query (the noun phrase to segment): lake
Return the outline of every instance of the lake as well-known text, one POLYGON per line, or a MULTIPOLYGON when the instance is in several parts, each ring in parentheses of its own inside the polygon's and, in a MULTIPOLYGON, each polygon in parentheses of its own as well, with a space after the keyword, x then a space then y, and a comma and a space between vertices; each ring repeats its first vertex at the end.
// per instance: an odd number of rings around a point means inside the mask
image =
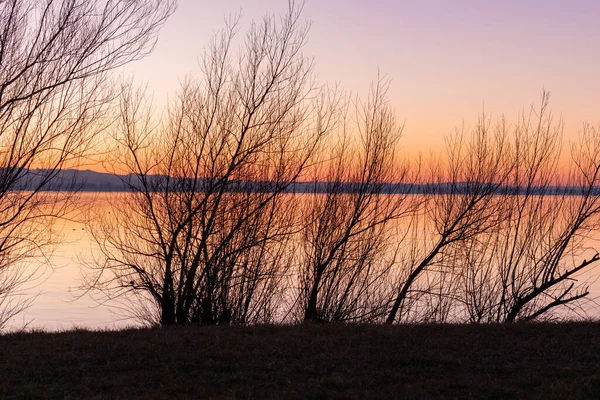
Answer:
MULTIPOLYGON (((94 329, 113 329, 128 326, 138 326, 143 323, 130 316, 127 302, 107 301, 105 297, 97 293, 86 292, 81 286, 87 273, 86 266, 93 264, 98 254, 98 248, 93 239, 83 216, 74 216, 73 219, 57 221, 53 228, 62 238, 56 245, 51 255, 45 260, 29 261, 28 268, 43 267, 39 275, 29 284, 21 289, 20 295, 24 298, 32 299, 31 305, 9 322, 8 329, 18 329, 24 326, 49 330, 60 330, 78 327, 94 329)), ((82 193, 77 201, 83 205, 91 205, 96 212, 109 215, 118 195, 109 193, 82 193)), ((589 299, 600 299, 600 283, 597 278, 598 264, 595 268, 579 278, 591 281, 589 299)), ((588 317, 600 317, 600 308, 595 302, 587 302, 584 307, 588 317)), ((599 248, 600 240, 589 239, 585 246, 599 248)), ((593 236, 600 237, 600 233, 593 236)))
MULTIPOLYGON (((8 329, 17 329, 24 326, 49 330, 60 330, 81 327, 93 329, 116 328, 128 326, 137 326, 141 323, 120 311, 117 303, 107 304, 102 296, 95 295, 82 289, 87 264, 93 261, 99 250, 91 235, 84 215, 75 214, 66 220, 57 220, 52 227, 60 238, 48 258, 41 260, 30 260, 24 265, 28 268, 41 268, 34 280, 22 288, 20 295, 24 298, 32 299, 31 305, 8 323, 8 329)), ((86 192, 78 195, 77 202, 84 206, 93 205, 95 210, 109 213, 111 194, 86 192)))

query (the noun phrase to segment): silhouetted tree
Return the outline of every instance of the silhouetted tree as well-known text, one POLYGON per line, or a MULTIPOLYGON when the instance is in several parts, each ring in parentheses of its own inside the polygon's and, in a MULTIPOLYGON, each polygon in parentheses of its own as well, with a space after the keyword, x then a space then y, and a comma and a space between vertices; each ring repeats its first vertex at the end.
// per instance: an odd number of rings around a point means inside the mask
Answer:
MULTIPOLYGON (((448 139, 444 156, 431 162, 430 171, 421 187, 424 191, 422 211, 415 214, 416 220, 412 222, 413 237, 412 246, 407 257, 401 262, 397 286, 386 321, 390 323, 403 318, 409 311, 414 313, 414 307, 420 307, 413 297, 431 293, 436 289, 444 293, 442 283, 447 286, 448 271, 443 262, 451 252, 453 246, 457 246, 496 227, 503 217, 495 196, 506 180, 511 170, 505 124, 501 123, 492 128, 484 115, 473 132, 468 135, 464 131, 459 131, 448 139), (419 287, 419 279, 424 279, 426 283, 425 287, 419 287)), ((426 319, 430 319, 437 313, 436 311, 426 319)), ((436 297, 443 300, 446 296, 436 297)))
POLYGON ((346 120, 338 143, 333 149, 323 175, 314 177, 322 181, 315 183, 316 193, 311 194, 305 201, 304 218, 306 222, 301 236, 300 263, 300 301, 305 321, 323 322, 346 321, 369 321, 380 317, 386 313, 388 299, 384 296, 386 279, 394 263, 393 252, 390 252, 393 229, 400 219, 410 213, 412 202, 408 193, 392 193, 393 184, 404 183, 408 175, 407 167, 399 161, 398 147, 402 126, 397 124, 394 110, 389 106, 386 96, 388 84, 380 79, 372 88, 367 102, 356 106, 355 124, 346 120))
POLYGON ((552 316, 555 308, 572 306, 589 294, 587 281, 580 275, 599 261, 598 252, 583 246, 599 226, 600 197, 597 187, 600 182, 600 131, 586 124, 579 141, 574 143, 571 148, 573 167, 569 174, 559 163, 561 147, 562 124, 553 122, 552 113, 548 111, 548 94, 544 93, 540 110, 522 119, 514 128, 514 148, 515 167, 507 183, 518 189, 518 195, 501 195, 501 202, 506 205, 503 220, 496 231, 469 243, 460 250, 466 262, 462 277, 463 285, 462 298, 467 309, 469 322, 508 322, 537 319, 552 316))
POLYGON ((73 182, 54 182, 61 168, 75 166, 91 147, 94 137, 110 121, 105 112, 116 95, 109 81, 109 72, 148 54, 153 48, 158 30, 175 6, 170 1, 138 0, 107 0, 103 1, 81 0, 2 0, 0 4, 0 326, 12 315, 27 305, 27 301, 14 301, 8 298, 21 285, 35 275, 35 270, 21 264, 26 260, 41 255, 54 238, 47 226, 55 217, 64 215, 73 182), (43 192, 51 185, 64 191, 60 193, 43 192))
POLYGON ((94 286, 106 289, 111 296, 118 296, 131 291, 151 300, 159 312, 160 324, 215 323, 240 323, 269 320, 275 311, 275 300, 289 266, 285 245, 295 226, 295 215, 288 191, 307 167, 326 133, 330 130, 337 105, 336 94, 316 86, 312 74, 312 62, 301 54, 308 30, 300 20, 301 8, 291 3, 288 11, 279 21, 270 15, 251 26, 236 58, 231 54, 238 21, 229 21, 227 29, 216 36, 201 62, 201 79, 190 78, 184 85, 176 103, 170 106, 165 120, 155 126, 141 97, 130 91, 122 100, 121 126, 115 136, 119 151, 114 164, 133 178, 126 182, 131 191, 116 204, 115 217, 100 223, 96 235, 104 256, 94 286))

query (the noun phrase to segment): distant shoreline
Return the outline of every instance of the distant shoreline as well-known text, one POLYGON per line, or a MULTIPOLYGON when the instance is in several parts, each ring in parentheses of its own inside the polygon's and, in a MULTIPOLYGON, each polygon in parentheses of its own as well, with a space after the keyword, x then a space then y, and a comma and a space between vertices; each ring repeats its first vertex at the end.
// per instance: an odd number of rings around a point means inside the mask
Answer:
MULTIPOLYGON (((366 189, 373 193, 380 194, 413 194, 417 195, 434 194, 466 194, 478 192, 492 192, 499 195, 521 195, 525 194, 554 196, 558 195, 577 196, 583 195, 590 188, 573 186, 518 187, 512 186, 502 186, 480 182, 461 182, 457 183, 383 183, 366 189)), ((70 169, 57 172, 56 176, 50 184, 46 185, 42 191, 49 192, 71 191, 86 192, 103 192, 126 193, 134 192, 142 188, 137 176, 133 174, 125 175, 118 175, 87 170, 74 170, 70 169)), ((276 188, 285 193, 310 194, 323 194, 333 192, 347 194, 357 193, 366 188, 360 183, 349 182, 305 181, 291 183, 282 190, 280 185, 276 188)), ((263 181, 230 181, 225 191, 232 192, 269 192, 274 190, 275 182, 263 181)), ((37 176, 43 176, 47 171, 34 169, 23 174, 23 184, 17 190, 28 191, 33 189, 39 181, 37 176)), ((158 175, 147 176, 158 189, 151 191, 160 192, 160 184, 167 177, 158 175)), ((591 195, 600 195, 600 187, 595 187, 592 191, 591 195)), ((181 188, 178 190, 176 186, 171 186, 170 191, 187 191, 181 188)), ((195 186, 197 191, 202 191, 202 181, 195 186)))

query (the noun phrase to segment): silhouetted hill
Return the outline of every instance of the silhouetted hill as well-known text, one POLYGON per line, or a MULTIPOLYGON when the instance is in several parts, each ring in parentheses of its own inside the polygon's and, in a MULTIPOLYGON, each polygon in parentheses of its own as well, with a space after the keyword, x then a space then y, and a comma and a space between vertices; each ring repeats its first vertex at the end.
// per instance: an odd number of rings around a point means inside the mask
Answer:
MULTIPOLYGON (((139 177, 133 174, 123 175, 117 175, 87 170, 70 170, 59 171, 49 185, 46 185, 45 190, 54 191, 72 190, 110 192, 130 191, 141 187, 139 177)), ((453 193, 466 194, 475 191, 490 191, 500 194, 516 195, 525 193, 527 189, 518 187, 502 186, 487 183, 471 182, 462 182, 458 183, 417 184, 401 183, 386 183, 366 188, 376 193, 391 194, 444 194, 453 193)), ((363 184, 351 182, 318 182, 296 182, 286 187, 285 192, 294 193, 326 193, 330 192, 349 193, 355 193, 364 188, 363 184)), ((231 181, 228 188, 230 192, 251 191, 271 191, 277 183, 265 181, 231 181)), ((538 195, 579 195, 583 194, 583 189, 575 186, 548 186, 529 188, 530 193, 538 195)), ((23 184, 17 187, 21 190, 32 190, 47 172, 46 170, 35 169, 27 172, 22 180, 23 184)), ((153 187, 159 188, 164 187, 167 177, 159 175, 154 175, 146 177, 153 187)), ((171 185, 169 190, 191 190, 191 180, 186 182, 179 180, 177 185, 171 185)), ((195 190, 203 190, 202 181, 196 182, 195 190)), ((600 187, 594 189, 594 194, 600 194, 600 187)))

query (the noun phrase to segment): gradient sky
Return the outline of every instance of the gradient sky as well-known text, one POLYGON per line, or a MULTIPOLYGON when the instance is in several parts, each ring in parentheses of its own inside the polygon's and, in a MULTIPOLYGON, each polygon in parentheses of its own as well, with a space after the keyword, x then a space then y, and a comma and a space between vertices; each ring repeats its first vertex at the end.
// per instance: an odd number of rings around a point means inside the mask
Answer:
MULTIPOLYGON (((596 125, 600 120, 600 0, 509 0, 499 1, 477 0, 410 0, 308 0, 303 15, 312 25, 305 54, 315 57, 317 73, 321 81, 337 82, 356 93, 365 93, 371 80, 376 78, 378 69, 392 80, 390 98, 401 121, 405 121, 405 145, 423 151, 443 142, 443 137, 465 122, 469 127, 473 125, 484 106, 494 117, 503 114, 514 121, 519 111, 538 101, 543 88, 551 91, 551 108, 565 120, 565 139, 575 138, 584 120, 596 125)), ((223 27, 224 16, 242 10, 242 27, 266 13, 280 13, 286 9, 288 0, 235 0, 207 1, 179 0, 178 8, 164 26, 154 53, 145 59, 127 67, 126 74, 134 74, 137 82, 147 82, 157 106, 176 94, 179 83, 187 74, 199 73, 198 58, 213 32, 223 27)))

